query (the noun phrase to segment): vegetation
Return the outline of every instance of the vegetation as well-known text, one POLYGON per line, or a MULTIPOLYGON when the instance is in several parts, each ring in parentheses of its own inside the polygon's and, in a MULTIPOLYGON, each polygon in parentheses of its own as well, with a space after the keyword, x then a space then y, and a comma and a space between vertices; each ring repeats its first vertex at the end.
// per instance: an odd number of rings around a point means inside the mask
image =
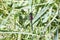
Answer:
POLYGON ((0 40, 60 40, 60 0, 0 0, 0 40), (32 11, 33 20, 30 20, 30 14, 32 11))

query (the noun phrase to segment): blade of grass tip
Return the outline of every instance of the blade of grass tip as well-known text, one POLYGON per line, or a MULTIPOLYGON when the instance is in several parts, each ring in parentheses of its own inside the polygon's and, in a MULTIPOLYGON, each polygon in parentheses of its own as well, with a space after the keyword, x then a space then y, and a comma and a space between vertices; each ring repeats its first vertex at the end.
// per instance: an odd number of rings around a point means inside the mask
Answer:
POLYGON ((30 22, 31 21, 27 20, 24 22, 24 26, 27 26, 30 22))
POLYGON ((21 35, 22 34, 18 33, 18 40, 21 40, 21 35))
POLYGON ((54 33, 57 29, 57 27, 54 29, 50 31, 54 33))
POLYGON ((54 40, 58 40, 58 29, 57 27, 55 38, 54 36, 54 40))
POLYGON ((38 14, 37 12, 37 14, 33 20, 32 22, 33 24, 45 13, 49 8, 49 4, 48 6, 43 8, 40 12, 40 9, 38 14))

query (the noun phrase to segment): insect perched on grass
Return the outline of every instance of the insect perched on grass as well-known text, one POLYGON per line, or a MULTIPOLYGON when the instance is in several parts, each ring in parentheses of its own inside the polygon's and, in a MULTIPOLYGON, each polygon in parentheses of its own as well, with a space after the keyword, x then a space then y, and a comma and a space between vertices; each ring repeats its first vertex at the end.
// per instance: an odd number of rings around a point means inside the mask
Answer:
POLYGON ((30 16, 30 20, 32 21, 33 20, 33 16, 31 11, 30 16))
POLYGON ((32 25, 33 15, 31 11, 30 16, 30 18, 31 28, 33 32, 33 23, 32 25))

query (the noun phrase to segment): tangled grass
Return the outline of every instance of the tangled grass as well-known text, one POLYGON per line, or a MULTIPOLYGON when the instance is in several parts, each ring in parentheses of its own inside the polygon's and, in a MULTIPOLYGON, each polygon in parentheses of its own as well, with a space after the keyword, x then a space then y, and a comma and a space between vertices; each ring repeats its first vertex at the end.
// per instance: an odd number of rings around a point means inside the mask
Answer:
POLYGON ((0 0, 0 40, 60 40, 59 37, 60 39, 60 33, 59 35, 60 31, 59 33, 60 29, 60 15, 59 17, 60 13, 60 6, 59 8, 60 4, 60 1, 58 0, 0 0), (33 31, 31 28, 31 23, 29 17, 31 15, 29 15, 32 10, 33 16, 32 25, 33 27, 33 31))

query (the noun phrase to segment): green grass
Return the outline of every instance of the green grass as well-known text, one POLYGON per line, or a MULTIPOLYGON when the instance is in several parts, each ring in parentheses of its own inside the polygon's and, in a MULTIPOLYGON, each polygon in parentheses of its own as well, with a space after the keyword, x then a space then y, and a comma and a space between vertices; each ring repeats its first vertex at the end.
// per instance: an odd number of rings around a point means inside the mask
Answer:
POLYGON ((60 32, 57 31, 60 31, 59 28, 60 30, 60 1, 58 0, 48 0, 50 1, 46 0, 24 0, 26 1, 18 0, 20 1, 16 0, 18 1, 14 0, 13 1, 11 0, 0 0, 0 32, 1 38, 3 35, 3 38, 2 39, 0 38, 2 40, 33 40, 31 39, 36 40, 59 40, 59 38, 58 38, 60 34, 59 35, 60 32), (32 25, 33 27, 33 31, 31 28, 30 15, 29 15, 32 10, 33 16, 32 25))

